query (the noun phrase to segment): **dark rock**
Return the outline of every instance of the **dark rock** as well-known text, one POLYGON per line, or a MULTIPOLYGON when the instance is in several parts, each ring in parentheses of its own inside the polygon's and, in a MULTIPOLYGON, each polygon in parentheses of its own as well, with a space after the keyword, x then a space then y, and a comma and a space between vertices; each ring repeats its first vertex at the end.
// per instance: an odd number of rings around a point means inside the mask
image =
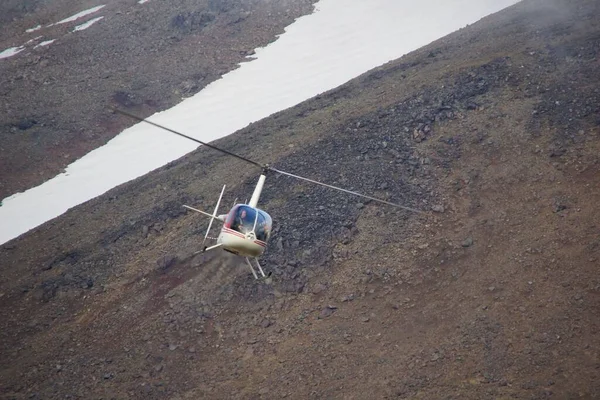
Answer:
POLYGON ((139 105, 140 101, 136 97, 134 94, 124 91, 116 91, 112 97, 113 102, 122 107, 126 108, 130 108, 139 105))
POLYGON ((165 271, 172 267, 172 266, 176 264, 178 258, 172 255, 167 255, 158 259, 157 262, 158 270, 161 271, 165 271))
POLYGON ((553 209, 554 213, 557 213, 567 209, 567 206, 561 203, 560 201, 556 200, 555 200, 553 205, 553 209))
POLYGON ((43 265, 41 269, 44 271, 46 271, 52 269, 54 265, 54 263, 53 261, 49 261, 43 265))
POLYGON ((213 22, 216 18, 214 14, 209 12, 194 11, 196 12, 189 12, 181 13, 175 16, 171 21, 171 27, 176 29, 182 32, 187 33, 198 30, 201 30, 213 22))
POLYGON ((261 325, 261 327, 266 329, 267 328, 271 326, 272 324, 271 320, 267 319, 263 319, 260 325, 261 325))
POLYGON ((31 128, 37 124, 37 121, 33 119, 23 119, 16 124, 16 127, 20 130, 26 130, 31 128))
POLYGON ((304 282, 294 281, 288 281, 284 283, 283 283, 281 289, 282 287, 282 291, 290 293, 301 293, 304 288, 305 284, 304 282))
POLYGON ((444 206, 442 205, 433 205, 431 208, 432 211, 439 213, 443 213, 445 210, 444 206))
POLYGON ((528 390, 530 390, 536 388, 538 385, 533 381, 529 381, 524 383, 521 385, 521 388, 528 390))
POLYGON ((160 233, 164 228, 164 226, 160 223, 156 223, 152 225, 152 228, 155 232, 160 233))
POLYGON ((474 242, 472 237, 468 237, 461 243, 462 247, 468 247, 472 246, 474 242))
POLYGON ((329 306, 327 306, 322 309, 319 315, 319 318, 322 319, 330 317, 335 312, 336 308, 332 308, 329 306))
POLYGON ((327 286, 323 284, 316 284, 312 291, 313 294, 319 294, 327 290, 327 286))
POLYGON ((208 0, 207 4, 208 8, 211 12, 220 13, 225 13, 229 12, 233 10, 236 2, 232 0, 208 0))
POLYGON ((417 143, 421 142, 425 139, 425 135, 422 131, 418 130, 414 130, 413 134, 413 138, 417 143))
POLYGON ((565 154, 566 153, 566 149, 561 147, 557 148, 554 148, 550 150, 549 155, 551 157, 559 157, 565 154))
POLYGON ((355 297, 354 294, 351 294, 344 296, 339 300, 342 302, 348 302, 353 301, 355 297))
POLYGON ((283 240, 280 236, 276 242, 276 249, 279 251, 283 251, 284 247, 283 242, 283 240))

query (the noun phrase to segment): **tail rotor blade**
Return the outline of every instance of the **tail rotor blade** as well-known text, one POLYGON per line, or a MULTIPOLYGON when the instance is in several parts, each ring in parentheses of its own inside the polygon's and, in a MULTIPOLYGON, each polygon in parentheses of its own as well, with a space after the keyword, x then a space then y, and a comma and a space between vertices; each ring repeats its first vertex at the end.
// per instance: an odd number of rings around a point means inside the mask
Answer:
POLYGON ((204 248, 204 244, 207 238, 211 228, 214 219, 216 219, 220 202, 224 193, 226 186, 227 185, 224 185, 221 192, 214 211, 212 216, 214 217, 210 219, 210 221, 205 236, 202 243, 201 247, 204 248))

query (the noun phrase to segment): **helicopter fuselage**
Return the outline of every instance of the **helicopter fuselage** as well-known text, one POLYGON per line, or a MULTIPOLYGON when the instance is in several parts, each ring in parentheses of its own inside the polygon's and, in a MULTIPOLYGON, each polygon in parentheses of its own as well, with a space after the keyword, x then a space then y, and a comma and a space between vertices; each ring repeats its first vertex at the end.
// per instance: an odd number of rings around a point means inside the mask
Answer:
POLYGON ((221 244, 223 249, 224 250, 243 257, 259 257, 263 253, 267 246, 266 242, 261 241, 233 230, 229 228, 223 227, 217 239, 217 244, 221 244))
POLYGON ((260 256, 266 249, 272 226, 272 220, 269 214, 264 211, 250 205, 244 204, 238 204, 233 207, 226 216, 223 216, 224 222, 217 240, 217 244, 227 251, 241 256, 254 258, 260 256))

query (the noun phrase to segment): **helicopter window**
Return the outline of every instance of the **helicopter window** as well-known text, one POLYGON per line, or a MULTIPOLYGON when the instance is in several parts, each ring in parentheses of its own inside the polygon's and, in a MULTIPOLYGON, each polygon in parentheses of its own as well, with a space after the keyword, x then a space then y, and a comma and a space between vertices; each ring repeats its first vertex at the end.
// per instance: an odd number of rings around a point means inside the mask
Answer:
POLYGON ((270 235, 272 224, 271 218, 267 213, 245 205, 239 205, 233 211, 231 222, 229 227, 234 230, 244 234, 251 232, 254 228, 256 221, 256 230, 255 228, 256 239, 266 242, 270 235), (257 211, 258 213, 258 219, 257 216, 257 211))
POLYGON ((236 211, 235 216, 231 224, 231 229, 239 232, 245 234, 252 231, 254 226, 254 222, 256 217, 256 211, 254 208, 247 206, 239 206, 236 211))
POLYGON ((264 212, 259 210, 258 218, 257 222, 256 231, 256 238, 261 241, 268 241, 271 231, 272 221, 269 215, 264 212))

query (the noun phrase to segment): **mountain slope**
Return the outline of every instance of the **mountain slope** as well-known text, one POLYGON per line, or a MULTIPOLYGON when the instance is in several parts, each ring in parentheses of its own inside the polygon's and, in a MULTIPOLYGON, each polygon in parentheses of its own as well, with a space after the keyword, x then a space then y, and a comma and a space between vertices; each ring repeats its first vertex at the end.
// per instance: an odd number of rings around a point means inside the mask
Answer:
POLYGON ((285 170, 383 197, 428 211, 423 215, 363 203, 358 199, 277 176, 269 176, 261 204, 275 219, 274 237, 261 263, 274 274, 268 281, 255 282, 238 258, 218 253, 194 255, 207 221, 184 211, 182 203, 211 208, 223 183, 229 184, 224 203, 249 196, 258 172, 204 148, 87 203, 2 247, 0 254, 1 345, 0 393, 6 398, 221 398, 595 398, 600 394, 598 320, 600 282, 597 275, 600 246, 599 129, 600 119, 598 2, 580 1, 526 1, 362 76, 337 89, 275 115, 217 142, 220 146, 285 170))
POLYGON ((126 127, 133 125, 133 121, 118 119, 107 110, 107 106, 117 106, 145 116, 170 108, 235 68, 258 48, 268 44, 298 17, 312 12, 314 0, 290 0, 274 2, 259 0, 180 0, 173 2, 149 1, 141 4, 137 1, 113 0, 89 16, 60 24, 56 22, 102 4, 88 1, 82 2, 26 0, 0 3, 0 20, 10 16, 14 20, 0 25, 0 49, 24 46, 24 51, 0 61, 0 92, 8 100, 0 108, 0 199, 40 184, 62 172, 66 166, 109 141, 126 127), (76 27, 96 18, 103 18, 87 28, 76 32, 76 27))

